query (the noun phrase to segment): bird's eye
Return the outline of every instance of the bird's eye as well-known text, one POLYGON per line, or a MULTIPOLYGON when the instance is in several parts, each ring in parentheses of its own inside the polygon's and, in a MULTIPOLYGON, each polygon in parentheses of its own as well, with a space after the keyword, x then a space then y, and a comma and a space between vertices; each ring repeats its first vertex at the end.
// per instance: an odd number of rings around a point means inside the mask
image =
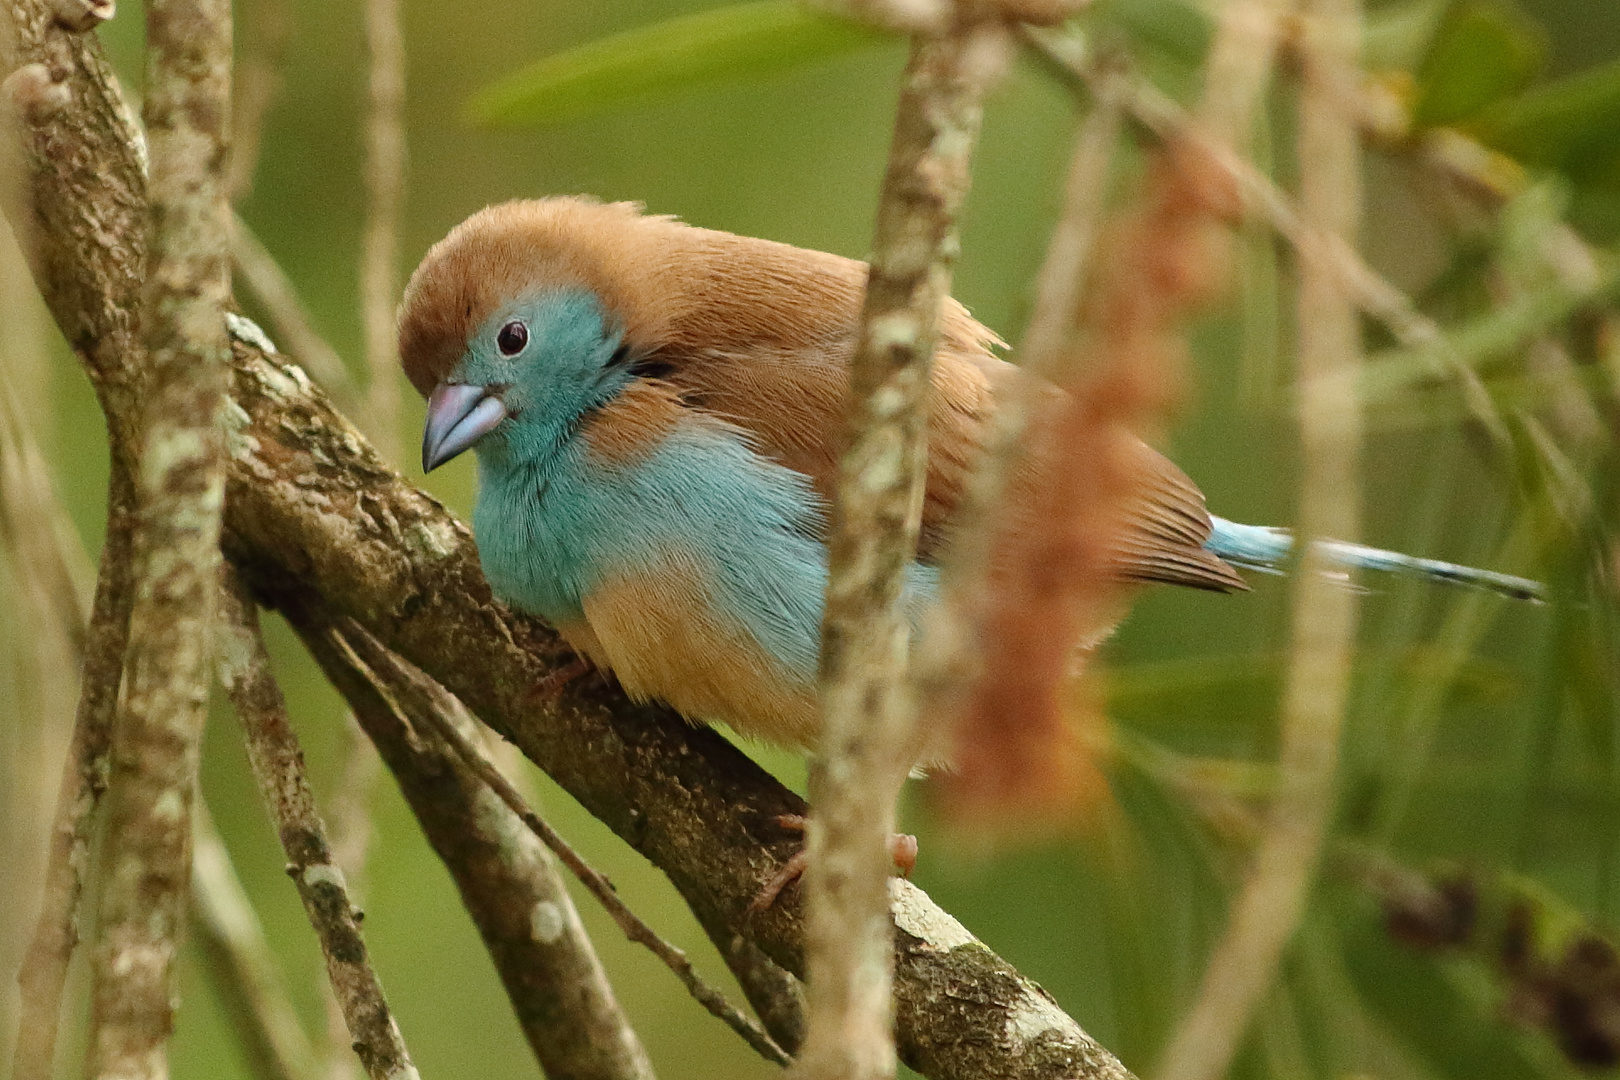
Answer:
POLYGON ((497 347, 503 355, 509 357, 514 356, 524 349, 528 341, 528 333, 526 325, 521 320, 512 320, 503 325, 497 334, 496 341, 497 347))

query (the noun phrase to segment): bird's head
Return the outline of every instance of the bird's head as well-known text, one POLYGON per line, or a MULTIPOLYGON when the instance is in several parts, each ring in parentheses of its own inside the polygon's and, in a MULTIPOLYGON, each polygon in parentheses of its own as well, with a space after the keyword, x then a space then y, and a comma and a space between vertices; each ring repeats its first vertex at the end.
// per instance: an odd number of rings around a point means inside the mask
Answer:
POLYGON ((402 301, 399 324, 400 355, 408 377, 429 402, 423 440, 423 469, 430 471, 474 446, 520 442, 540 451, 554 447, 581 414, 611 398, 632 376, 641 351, 631 343, 657 337, 645 305, 632 302, 636 289, 645 289, 646 246, 658 242, 657 227, 667 219, 643 217, 635 206, 570 199, 506 203, 474 214, 431 249, 411 278, 402 301))

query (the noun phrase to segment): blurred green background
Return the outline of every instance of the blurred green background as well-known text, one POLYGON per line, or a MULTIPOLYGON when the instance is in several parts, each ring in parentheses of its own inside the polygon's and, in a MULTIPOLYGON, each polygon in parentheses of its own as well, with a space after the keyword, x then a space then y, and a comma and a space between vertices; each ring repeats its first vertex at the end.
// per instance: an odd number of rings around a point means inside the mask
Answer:
MULTIPOLYGON (((1366 454, 1366 542, 1549 579, 1559 602, 1541 608, 1379 578, 1367 585, 1338 831, 1422 869, 1439 861, 1527 875, 1556 895, 1556 906, 1606 932, 1620 921, 1620 811, 1612 592, 1594 591, 1591 561, 1613 516, 1601 456, 1577 462, 1596 489, 1595 513, 1579 528, 1536 530, 1547 495, 1512 467, 1481 453, 1444 388, 1373 412, 1366 454)), ((1146 596, 1107 650, 1117 741, 1113 806, 1084 834, 1003 851, 958 842, 930 820, 924 795, 908 794, 907 824, 922 840, 916 881, 985 941, 1037 981, 1132 1068, 1146 1073, 1193 990, 1244 858, 1166 778, 1197 759, 1215 763, 1198 775, 1245 806, 1264 787, 1276 733, 1276 693, 1288 634, 1285 580, 1259 578, 1251 595, 1220 597, 1163 589, 1146 596)), ((406 3, 409 173, 402 274, 453 224, 490 201, 559 192, 631 200, 698 224, 861 257, 868 243, 904 47, 888 41, 807 67, 708 86, 550 126, 491 131, 469 125, 465 104, 478 89, 539 57, 704 5, 700 3, 471 0, 457 4, 406 3)), ((1389 940, 1365 883, 1330 869, 1234 1073, 1246 1077, 1518 1077, 1575 1075, 1550 1039, 1506 1022, 1508 990, 1486 965, 1414 952, 1389 940)), ((265 123, 262 161, 240 211, 291 274, 322 331, 361 376, 356 270, 361 223, 365 46, 359 5, 296 0, 238 0, 239 56, 274 62, 282 83, 265 123)), ((450 884, 385 775, 376 790, 376 832, 363 888, 368 942, 412 1053, 425 1078, 537 1075, 489 962, 450 884)), ((1290 290, 1272 277, 1279 250, 1252 229, 1239 248, 1239 286, 1194 332, 1189 396, 1170 449, 1221 515, 1284 526, 1293 520, 1296 456, 1286 399, 1290 290)), ((989 103, 963 233, 955 295, 1012 342, 1024 324, 1079 112, 1069 89, 1025 59, 989 103)), ((1482 268, 1501 247, 1497 226, 1460 230, 1405 152, 1370 157, 1364 248, 1376 266, 1446 319, 1481 311, 1482 268)), ((203 787, 312 1032, 321 1032, 320 957, 259 804, 232 716, 218 710, 208 734, 203 787)), ((721 1080, 773 1072, 682 993, 672 977, 579 895, 577 902, 627 1011, 665 1080, 721 1080)), ((73 360, 53 344, 36 428, 86 543, 98 543, 105 464, 99 412, 73 360)), ((68 702, 27 683, 29 629, 2 618, 8 663, 0 688, 8 786, 49 811, 68 702)), ((648 920, 693 953, 706 976, 724 982, 724 969, 663 877, 540 777, 542 807, 648 920)), ((1524 0, 1509 19, 1545 65, 1528 69, 1527 86, 1620 60, 1620 3, 1524 0)), ((1196 86, 1199 13, 1172 0, 1101 0, 1090 29, 1128 47, 1166 88, 1183 95, 1196 86)), ((283 626, 272 620, 271 639, 318 790, 329 799, 346 753, 339 703, 283 626)), ((249 1075, 197 956, 187 953, 173 1058, 176 1077, 217 1080, 249 1075)), ((7 835, 5 972, 33 915, 39 856, 20 817, 7 835)), ((1543 175, 1597 244, 1619 223, 1608 173, 1553 165, 1543 175)), ((101 35, 127 85, 140 87, 140 4, 127 1, 101 35)), ((424 483, 464 518, 473 504, 473 465, 463 460, 424 483)), ((400 445, 415 446, 422 407, 404 382, 400 445)), ((755 750, 785 781, 802 788, 802 762, 755 750)), ((1287 93, 1278 93, 1276 157, 1286 160, 1287 93)), ((14 999, 7 986, 4 1047, 10 1046, 14 999)), ((77 1073, 77 1049, 67 1050, 61 1075, 77 1073)), ((1515 365, 1492 388, 1510 395, 1515 365)), ((1422 48, 1406 66, 1422 82, 1422 48)), ((400 467, 420 477, 409 449, 400 467)))

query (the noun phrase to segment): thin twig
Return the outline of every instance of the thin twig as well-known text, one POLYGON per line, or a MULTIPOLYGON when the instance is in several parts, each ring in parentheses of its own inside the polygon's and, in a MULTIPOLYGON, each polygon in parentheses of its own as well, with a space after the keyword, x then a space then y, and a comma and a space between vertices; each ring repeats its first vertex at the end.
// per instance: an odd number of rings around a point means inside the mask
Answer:
POLYGON ((828 582, 820 650, 821 742, 808 776, 812 809, 807 837, 806 930, 808 1024, 802 1076, 862 1080, 894 1076, 889 844, 898 790, 916 755, 906 674, 910 626, 901 600, 917 541, 926 466, 926 417, 937 327, 956 252, 956 216, 970 184, 970 160, 982 116, 982 95, 1003 71, 1010 42, 1004 24, 960 24, 944 37, 915 39, 902 87, 878 213, 870 271, 852 368, 845 448, 840 457, 831 518, 828 582))
MULTIPOLYGON (((1313 258, 1328 268, 1359 309, 1381 322, 1402 345, 1422 359, 1425 374, 1444 374, 1456 379, 1473 418, 1502 446, 1509 440, 1506 425, 1478 375, 1466 362, 1467 354, 1455 347, 1440 325, 1421 312, 1409 297, 1370 267, 1347 240, 1323 234, 1303 219, 1290 198, 1232 147, 1221 145, 1205 134, 1179 104, 1144 79, 1133 77, 1124 98, 1131 115, 1161 139, 1194 148, 1233 182, 1245 212, 1265 221, 1304 257, 1313 258)), ((1027 29, 1024 37, 1041 55, 1088 86, 1095 86, 1104 73, 1085 58, 1071 40, 1047 31, 1027 29)))
POLYGON ((405 88, 405 55, 398 0, 364 0, 365 20, 370 63, 367 101, 365 182, 366 214, 360 265, 360 300, 368 374, 366 416, 371 437, 386 460, 399 462, 399 370, 394 313, 398 297, 398 226, 403 197, 406 148, 403 115, 405 88))
MULTIPOLYGON (((468 768, 502 800, 593 895, 630 940, 646 947, 675 973, 692 997, 741 1036, 748 1044, 769 1061, 784 1066, 792 1061, 770 1036, 729 1003, 720 992, 707 984, 697 973, 683 951, 661 937, 619 898, 611 882, 587 863, 568 842, 530 808, 515 787, 493 765, 448 716, 437 710, 420 710, 411 720, 422 722, 454 750, 468 768)), ((345 639, 362 651, 365 663, 374 670, 382 668, 390 682, 403 678, 403 671, 356 625, 345 630, 345 639)))
MULTIPOLYGON (((1163 1080, 1213 1080, 1225 1074, 1303 913, 1333 815, 1341 724, 1348 696, 1357 618, 1357 594, 1336 580, 1313 544, 1296 579, 1293 612, 1293 657, 1284 696, 1278 791, 1269 809, 1265 832, 1225 933, 1214 949, 1196 1002, 1170 1044, 1160 1074, 1163 1080)), ((1356 537, 1359 524, 1359 404, 1353 396, 1322 394, 1317 387, 1360 361, 1360 338, 1356 312, 1334 268, 1311 248, 1302 254, 1299 311, 1302 470, 1300 520, 1302 537, 1356 537)), ((1337 90, 1353 76, 1360 29, 1360 0, 1307 0, 1305 29, 1300 45, 1303 64, 1299 144, 1304 218, 1312 230, 1351 243, 1360 211, 1359 134, 1337 90)))
POLYGON ((366 735, 352 716, 346 716, 344 724, 347 744, 344 749, 344 764, 330 806, 330 830, 334 859, 345 874, 351 892, 359 903, 363 904, 365 891, 362 882, 367 856, 373 833, 371 802, 381 770, 381 762, 366 735))
POLYGON ((108 521, 101 568, 84 641, 80 697, 53 820, 39 917, 17 978, 22 990, 18 1040, 13 1063, 13 1080, 51 1080, 62 997, 72 953, 79 940, 81 905, 94 827, 94 814, 107 787, 110 748, 133 597, 132 563, 133 495, 127 472, 115 460, 109 480, 108 521))
POLYGON ((257 48, 239 48, 234 73, 232 141, 227 171, 227 191, 232 204, 239 203, 251 193, 261 154, 265 120, 282 86, 281 68, 291 21, 285 0, 261 0, 241 8, 242 38, 258 38, 257 48))
POLYGON ((478 725, 458 701, 425 676, 404 665, 352 624, 346 634, 294 618, 304 641, 383 756, 434 849, 450 871, 494 961, 523 1030, 547 1077, 557 1080, 651 1080, 654 1074, 645 1050, 621 1010, 548 849, 437 733, 427 714, 434 714, 471 740, 478 725))
POLYGON ((266 941, 260 921, 237 875, 228 852, 201 800, 196 809, 192 871, 193 923, 217 991, 226 1004, 225 1014, 237 1032, 254 1076, 264 1080, 319 1080, 314 1050, 288 996, 275 957, 266 941))
POLYGON ((381 985, 369 962, 363 936, 340 869, 336 866, 304 772, 302 751, 287 716, 284 698, 271 673, 253 600, 246 595, 233 570, 223 571, 220 595, 219 678, 243 722, 250 762, 288 859, 288 870, 321 943, 330 979, 344 1011, 355 1051, 372 1080, 414 1080, 418 1075, 384 997, 381 985))
POLYGON ((93 571, 74 526, 66 512, 30 421, 31 412, 24 404, 9 357, 0 357, 0 530, 19 559, 25 587, 35 596, 38 607, 61 625, 76 659, 82 659, 85 647, 85 623, 93 571))
POLYGON ((1198 109, 1198 122, 1206 137, 1215 145, 1232 150, 1241 161, 1252 139, 1256 120, 1262 111, 1273 72, 1285 16, 1296 6, 1296 0, 1230 0, 1219 7, 1214 37, 1205 66, 1203 90, 1198 109))
POLYGON ((340 356, 316 330, 291 281, 274 257, 241 217, 233 215, 231 245, 232 258, 245 283, 263 306, 272 328, 316 381, 342 406, 351 408, 361 403, 358 391, 340 356))
POLYGON ((173 1015, 172 965, 181 935, 190 878, 190 831, 203 721, 206 717, 225 464, 222 430, 228 348, 222 312, 229 297, 228 216, 222 177, 230 96, 231 28, 229 0, 155 0, 147 5, 148 78, 144 114, 150 141, 150 251, 141 308, 150 384, 143 395, 141 462, 136 472, 135 601, 130 620, 124 703, 114 747, 92 996, 87 1075, 124 1078, 165 1076, 173 1015))
POLYGON ((798 978, 772 960, 754 941, 710 912, 700 910, 695 912, 703 929, 738 983, 752 1008, 771 1037, 791 1056, 797 1055, 802 1048, 805 1032, 805 994, 803 985, 798 978))
MULTIPOLYGON (((340 779, 329 806, 331 844, 333 861, 343 875, 353 902, 359 908, 365 904, 365 874, 367 857, 373 832, 371 806, 382 764, 374 747, 350 712, 342 718, 346 742, 340 779)), ((326 1022, 325 1080, 348 1080, 354 1075, 356 1060, 350 1051, 348 1029, 343 1007, 329 980, 324 980, 321 989, 326 1022)))

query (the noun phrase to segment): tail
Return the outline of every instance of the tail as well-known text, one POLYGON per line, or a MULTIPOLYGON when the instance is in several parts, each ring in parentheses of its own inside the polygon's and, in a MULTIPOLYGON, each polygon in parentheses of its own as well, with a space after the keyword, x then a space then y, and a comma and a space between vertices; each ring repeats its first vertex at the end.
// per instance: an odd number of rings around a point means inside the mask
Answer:
MULTIPOLYGON (((1349 569, 1368 569, 1392 572, 1486 590, 1514 599, 1542 602, 1546 599, 1544 585, 1532 580, 1440 561, 1420 558, 1346 542, 1324 540, 1316 542, 1318 549, 1333 563, 1349 569)), ((1224 560, 1241 568, 1278 574, 1295 545, 1294 536, 1286 529, 1239 524, 1212 515, 1213 530, 1204 547, 1224 560)))

